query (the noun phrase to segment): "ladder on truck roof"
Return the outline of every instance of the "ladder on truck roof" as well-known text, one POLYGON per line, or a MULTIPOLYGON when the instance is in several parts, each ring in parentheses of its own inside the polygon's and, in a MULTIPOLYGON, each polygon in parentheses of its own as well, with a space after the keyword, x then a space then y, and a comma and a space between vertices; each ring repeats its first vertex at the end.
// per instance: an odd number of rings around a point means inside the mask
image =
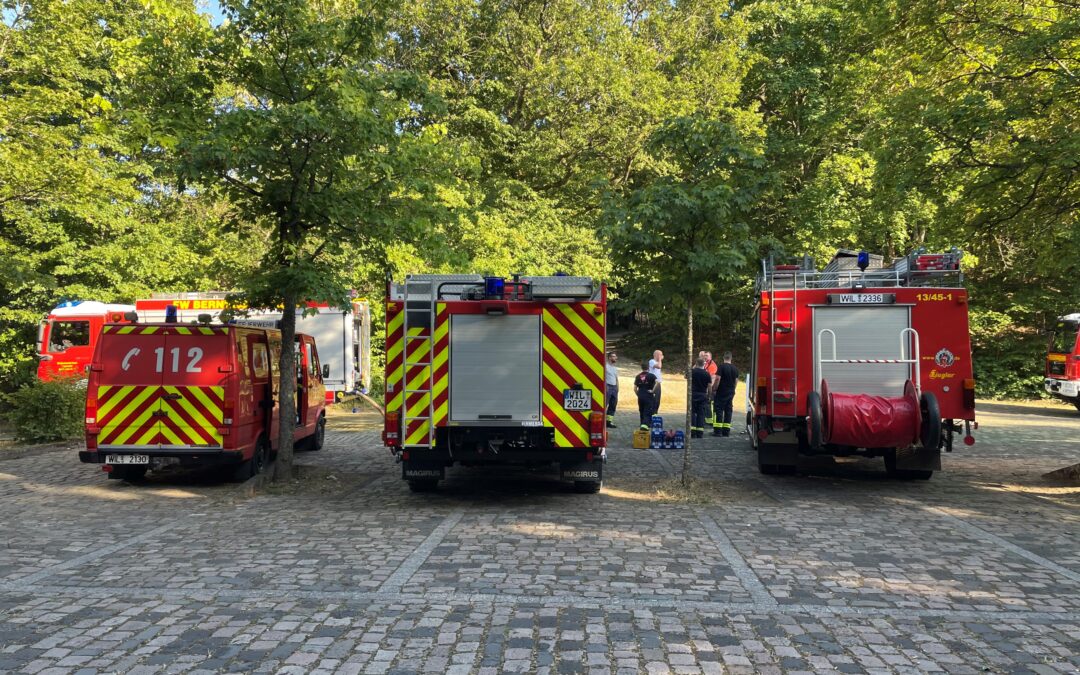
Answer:
POLYGON ((431 280, 412 279, 407 277, 403 285, 404 329, 404 351, 402 419, 402 446, 433 448, 435 431, 433 427, 434 415, 433 385, 434 329, 437 301, 434 291, 434 284, 431 280))
POLYGON ((798 312, 797 304, 800 269, 799 265, 779 265, 774 267, 769 276, 770 322, 770 383, 769 390, 772 400, 769 410, 773 416, 796 417, 798 400, 798 380, 797 376, 798 354, 797 322, 798 312), (790 289, 785 282, 778 287, 777 276, 790 280, 790 289))

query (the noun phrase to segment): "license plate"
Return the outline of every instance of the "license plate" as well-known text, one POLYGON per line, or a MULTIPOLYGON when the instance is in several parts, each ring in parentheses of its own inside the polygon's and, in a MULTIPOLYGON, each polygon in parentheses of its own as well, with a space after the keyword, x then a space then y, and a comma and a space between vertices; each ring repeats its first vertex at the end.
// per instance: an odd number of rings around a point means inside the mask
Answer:
POLYGON ((592 409, 592 390, 575 390, 569 389, 564 391, 564 409, 572 411, 588 411, 592 409))
POLYGON ((114 465, 127 464, 149 464, 149 456, 137 454, 135 455, 107 455, 106 460, 106 464, 114 465))

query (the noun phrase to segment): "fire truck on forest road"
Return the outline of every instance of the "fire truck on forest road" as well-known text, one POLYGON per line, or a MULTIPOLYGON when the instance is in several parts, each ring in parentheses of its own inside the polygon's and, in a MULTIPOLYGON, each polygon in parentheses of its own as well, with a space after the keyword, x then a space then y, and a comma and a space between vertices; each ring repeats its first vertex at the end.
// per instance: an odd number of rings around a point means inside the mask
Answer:
POLYGON ((968 323, 968 296, 960 269, 961 252, 955 249, 938 255, 919 250, 884 267, 881 256, 841 249, 823 271, 817 271, 809 257, 796 264, 765 264, 756 285, 757 302, 753 322, 755 334, 748 388, 747 427, 762 473, 794 472, 800 455, 858 455, 884 458, 888 472, 898 478, 927 479, 940 467, 941 450, 952 451, 954 434, 962 434, 965 444, 974 444, 975 394, 968 323))
POLYGON ((1080 312, 1059 317, 1049 341, 1045 372, 1045 387, 1047 392, 1064 401, 1073 404, 1080 411, 1080 312))
POLYGON ((388 282, 386 308, 386 406, 384 442, 402 463, 402 476, 413 491, 434 490, 450 465, 559 465, 562 479, 571 481, 578 492, 597 492, 601 487, 606 450, 604 359, 606 332, 606 287, 584 276, 516 276, 512 279, 466 275, 410 275, 401 283, 388 282))

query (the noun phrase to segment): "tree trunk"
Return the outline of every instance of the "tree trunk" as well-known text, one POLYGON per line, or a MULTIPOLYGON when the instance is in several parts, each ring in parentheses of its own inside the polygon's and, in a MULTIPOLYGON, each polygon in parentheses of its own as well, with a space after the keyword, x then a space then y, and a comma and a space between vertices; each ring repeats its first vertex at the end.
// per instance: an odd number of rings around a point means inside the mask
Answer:
POLYGON ((295 347, 297 295, 290 291, 284 294, 281 327, 282 348, 279 364, 281 377, 278 394, 279 412, 279 421, 278 450, 273 479, 276 483, 292 480, 294 451, 293 443, 296 417, 297 368, 295 347))
POLYGON ((693 302, 688 299, 687 316, 687 348, 688 362, 686 392, 686 414, 684 446, 681 479, 683 485, 687 484, 689 477, 689 469, 691 449, 691 430, 693 404, 692 399, 692 371, 694 364, 693 310, 693 302))

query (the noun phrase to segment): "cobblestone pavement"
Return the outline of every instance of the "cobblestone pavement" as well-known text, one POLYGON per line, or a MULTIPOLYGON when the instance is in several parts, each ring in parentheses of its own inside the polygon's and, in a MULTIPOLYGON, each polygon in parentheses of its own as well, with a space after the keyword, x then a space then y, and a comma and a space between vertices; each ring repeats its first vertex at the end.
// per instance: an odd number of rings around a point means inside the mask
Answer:
POLYGON ((817 464, 798 476, 760 476, 744 438, 707 439, 695 451, 694 471, 718 492, 715 505, 662 503, 648 487, 666 481, 680 464, 678 452, 630 450, 631 411, 620 414, 601 495, 575 495, 545 473, 453 470, 439 494, 411 495, 384 449, 370 415, 332 417, 326 450, 299 456, 313 477, 295 492, 266 491, 252 498, 210 477, 166 476, 136 486, 118 482, 62 451, 0 462, 0 673, 132 672, 552 673, 1077 672, 1080 667, 1080 498, 1039 478, 1043 472, 1080 461, 1080 415, 1063 407, 984 404, 978 444, 945 457, 946 471, 927 482, 888 481, 878 460, 817 464))

